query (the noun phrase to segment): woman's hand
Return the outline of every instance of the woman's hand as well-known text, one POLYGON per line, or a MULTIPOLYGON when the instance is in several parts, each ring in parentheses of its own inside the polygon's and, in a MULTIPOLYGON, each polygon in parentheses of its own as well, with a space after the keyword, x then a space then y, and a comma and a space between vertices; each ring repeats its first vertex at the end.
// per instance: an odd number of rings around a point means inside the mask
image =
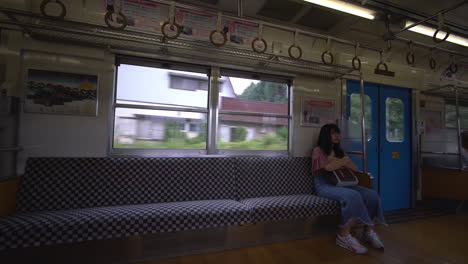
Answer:
POLYGON ((333 171, 342 167, 346 165, 350 160, 347 156, 346 156, 342 158, 338 158, 333 156, 328 156, 329 164, 324 168, 328 171, 333 171))

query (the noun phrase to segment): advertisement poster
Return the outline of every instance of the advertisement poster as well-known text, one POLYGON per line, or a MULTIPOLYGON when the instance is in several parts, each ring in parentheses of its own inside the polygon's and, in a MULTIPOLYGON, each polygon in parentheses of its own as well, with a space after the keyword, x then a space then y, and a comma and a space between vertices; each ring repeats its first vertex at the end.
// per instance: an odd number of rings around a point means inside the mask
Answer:
MULTIPOLYGON (((183 35, 193 37, 204 40, 208 40, 211 32, 217 28, 217 24, 218 16, 195 12, 184 9, 177 9, 176 14, 176 23, 181 26, 183 35)), ((258 25, 229 19, 222 18, 221 27, 222 32, 226 33, 228 43, 251 47, 251 42, 258 36, 258 25)))
POLYGON ((247 46, 250 47, 253 40, 258 37, 258 25, 239 21, 231 20, 230 22, 228 19, 229 27, 229 41, 234 44, 239 44, 243 46, 247 46))
MULTIPOLYGON (((159 4, 146 0, 123 0, 119 1, 105 0, 104 5, 106 11, 112 11, 117 12, 122 4, 122 12, 125 16, 127 20, 128 26, 157 32, 161 32, 161 25, 168 20, 169 14, 169 6, 159 4)), ((218 16, 216 15, 193 11, 181 8, 175 8, 175 21, 181 28, 181 35, 188 36, 203 40, 209 40, 210 33, 217 28, 217 24, 218 16)), ((242 46, 250 48, 252 41, 258 37, 258 24, 250 23, 222 17, 221 22, 221 31, 226 33, 228 43, 242 46)), ((120 18, 117 14, 113 14, 111 23, 117 26, 122 22, 120 18)))
MULTIPOLYGON (((205 14, 192 11, 184 9, 176 9, 176 22, 181 28, 182 34, 187 36, 191 36, 203 39, 208 40, 209 36, 212 31, 216 29, 217 21, 217 16, 213 15, 205 14)), ((228 31, 228 27, 224 25, 223 31, 226 32, 228 31)))
POLYGON ((59 114, 84 115, 89 116, 96 116, 97 110, 97 98, 98 76, 93 75, 70 73, 33 69, 29 69, 27 75, 25 106, 25 112, 36 113, 59 114))
MULTIPOLYGON (((119 5, 115 6, 115 1, 108 0, 104 1, 106 10, 118 11, 120 3, 122 6, 122 12, 125 16, 127 20, 128 26, 160 32, 160 28, 162 24, 167 20, 169 8, 153 2, 145 0, 124 0, 118 1, 119 5)), ((120 23, 118 15, 113 15, 113 22, 117 24, 120 23)))
POLYGON ((320 127, 323 125, 330 123, 336 123, 335 116, 335 101, 332 99, 326 99, 316 98, 302 97, 301 114, 302 112, 301 119, 301 126, 309 126, 320 127))

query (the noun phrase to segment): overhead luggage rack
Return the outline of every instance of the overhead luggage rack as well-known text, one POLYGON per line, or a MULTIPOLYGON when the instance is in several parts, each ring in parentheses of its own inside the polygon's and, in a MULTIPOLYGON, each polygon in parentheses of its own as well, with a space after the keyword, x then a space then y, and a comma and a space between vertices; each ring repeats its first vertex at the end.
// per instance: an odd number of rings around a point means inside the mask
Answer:
POLYGON ((200 60, 200 62, 207 63, 207 56, 210 56, 210 61, 214 63, 254 67, 260 67, 264 69, 295 73, 302 71, 324 78, 334 79, 346 76, 360 77, 359 73, 351 67, 340 65, 325 65, 318 61, 299 59, 294 59, 281 55, 269 53, 260 53, 232 45, 226 45, 222 47, 213 47, 208 40, 200 40, 181 37, 177 39, 169 39, 158 33, 146 32, 134 29, 118 30, 111 29, 103 25, 87 23, 77 21, 52 19, 32 13, 0 8, 0 12, 6 15, 7 19, 0 18, 0 27, 5 26, 14 27, 34 39, 63 42, 88 46, 107 48, 115 52, 131 52, 144 53, 154 56, 162 55, 166 58, 171 56, 192 61, 200 60), (291 67, 295 70, 285 70, 285 66, 291 67), (193 51, 199 54, 194 56, 193 51))
POLYGON ((458 95, 458 101, 462 104, 468 104, 468 87, 464 87, 450 84, 446 85, 440 86, 429 86, 433 88, 431 88, 420 93, 427 95, 440 97, 444 98, 447 102, 455 103, 456 99, 456 96, 455 91, 457 91, 458 95))

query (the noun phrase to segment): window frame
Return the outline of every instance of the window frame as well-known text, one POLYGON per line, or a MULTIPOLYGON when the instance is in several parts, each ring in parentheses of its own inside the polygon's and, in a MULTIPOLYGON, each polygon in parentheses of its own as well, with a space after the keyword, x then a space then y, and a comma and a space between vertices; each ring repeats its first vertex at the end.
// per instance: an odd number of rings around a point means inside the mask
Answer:
POLYGON ((267 73, 255 73, 242 70, 222 68, 206 65, 199 65, 182 62, 126 56, 117 55, 114 70, 114 80, 110 104, 108 152, 108 156, 149 157, 195 157, 218 156, 244 156, 248 155, 277 156, 290 156, 293 148, 291 143, 293 130, 292 117, 292 98, 293 80, 291 76, 278 76, 267 73), (228 112, 231 114, 268 116, 276 117, 287 118, 288 122, 287 127, 288 132, 287 143, 287 149, 282 150, 218 149, 218 145, 219 115, 228 113, 221 111, 218 98, 220 85, 223 81, 219 78, 225 71, 243 76, 254 76, 259 80, 282 82, 287 84, 288 88, 288 115, 282 115, 235 112, 237 111, 228 112), (206 145, 205 149, 178 149, 138 148, 114 148, 115 118, 116 108, 128 108, 177 111, 186 112, 193 112, 206 114, 207 130, 206 145), (121 104, 117 103, 117 94, 118 72, 120 64, 124 64, 165 69, 185 71, 199 73, 206 73, 208 78, 208 95, 206 108, 190 107, 184 107, 178 108, 159 106, 148 106, 125 104, 121 104))

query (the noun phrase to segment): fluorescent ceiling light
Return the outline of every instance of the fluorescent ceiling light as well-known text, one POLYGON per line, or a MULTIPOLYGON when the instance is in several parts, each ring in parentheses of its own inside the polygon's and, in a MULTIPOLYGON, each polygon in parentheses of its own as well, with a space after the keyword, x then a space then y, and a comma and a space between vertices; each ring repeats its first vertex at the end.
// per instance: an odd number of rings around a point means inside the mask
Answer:
POLYGON ((305 1, 314 4, 337 10, 347 13, 362 17, 368 19, 373 20, 375 17, 375 13, 377 13, 373 10, 368 9, 355 5, 341 1, 337 0, 303 0, 305 1))
MULTIPOLYGON (((432 37, 437 29, 430 27, 421 25, 417 25, 407 30, 409 30, 415 32, 432 37)), ((455 35, 451 33, 447 39, 446 40, 446 41, 450 42, 467 47, 468 47, 468 39, 455 35)), ((443 39, 445 37, 446 33, 447 32, 439 31, 436 37, 439 39, 443 39)), ((412 21, 406 21, 405 27, 415 23, 412 21)))

